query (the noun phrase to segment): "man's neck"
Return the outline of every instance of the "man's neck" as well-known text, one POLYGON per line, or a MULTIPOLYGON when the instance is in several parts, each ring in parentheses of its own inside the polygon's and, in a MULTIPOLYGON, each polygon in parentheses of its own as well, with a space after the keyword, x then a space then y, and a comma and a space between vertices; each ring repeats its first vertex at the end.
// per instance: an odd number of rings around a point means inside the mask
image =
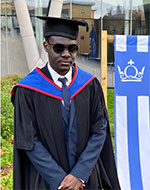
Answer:
POLYGON ((65 77, 67 78, 69 84, 71 82, 72 78, 72 67, 70 67, 70 70, 66 73, 67 74, 63 76, 59 74, 50 66, 49 61, 47 65, 48 71, 49 71, 54 82, 57 83, 58 78, 65 77))

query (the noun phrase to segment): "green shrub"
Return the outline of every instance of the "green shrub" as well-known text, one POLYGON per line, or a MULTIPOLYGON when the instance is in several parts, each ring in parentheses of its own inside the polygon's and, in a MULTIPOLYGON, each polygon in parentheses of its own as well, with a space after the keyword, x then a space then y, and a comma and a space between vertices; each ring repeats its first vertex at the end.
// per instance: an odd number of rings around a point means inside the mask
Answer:
POLYGON ((13 127, 14 123, 13 106, 11 102, 11 96, 10 94, 13 87, 17 82, 21 80, 22 76, 16 75, 11 75, 13 76, 2 77, 1 84, 1 136, 4 138, 9 139, 13 134, 13 127))
POLYGON ((7 175, 7 177, 1 179, 1 190, 12 190, 13 188, 13 174, 12 170, 10 170, 7 175))
POLYGON ((1 137, 1 148, 2 146, 1 151, 1 166, 2 168, 7 165, 10 164, 12 164, 13 160, 13 141, 11 138, 10 140, 4 139, 1 137))
POLYGON ((13 106, 11 102, 11 97, 10 93, 14 85, 18 83, 17 82, 21 80, 23 76, 15 75, 11 75, 13 76, 2 77, 1 80, 1 189, 9 190, 13 189, 12 167, 13 159, 13 131, 14 121, 13 106))

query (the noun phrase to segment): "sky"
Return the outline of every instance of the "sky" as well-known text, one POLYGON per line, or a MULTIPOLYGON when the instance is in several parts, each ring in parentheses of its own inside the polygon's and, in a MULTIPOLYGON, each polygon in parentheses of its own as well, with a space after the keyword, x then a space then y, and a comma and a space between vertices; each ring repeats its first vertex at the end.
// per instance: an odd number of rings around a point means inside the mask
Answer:
MULTIPOLYGON (((126 1, 127 2, 128 2, 131 0, 104 0, 102 1, 108 4, 117 5, 119 5, 117 4, 124 5, 126 1)), ((40 2, 41 1, 43 5, 46 4, 47 5, 49 0, 27 0, 28 3, 30 3, 34 4, 39 1, 40 2)), ((79 2, 83 1, 81 2, 101 2, 101 0, 75 0, 77 3, 77 1, 79 2)), ((136 6, 138 4, 142 4, 143 3, 143 0, 132 0, 134 6, 136 6)), ((150 1, 150 0, 144 0, 144 1, 148 1, 146 2, 150 1)))
MULTIPOLYGON (((129 9, 130 5, 129 2, 130 4, 130 0, 103 0, 103 17, 106 14, 107 10, 111 8, 112 6, 113 10, 116 10, 116 7, 119 5, 127 9, 129 9)), ((97 11, 95 11, 95 18, 99 18, 101 13, 100 14, 101 8, 101 0, 95 0, 95 6, 97 9, 97 11)), ((132 0, 133 8, 134 10, 134 8, 138 8, 138 6, 142 6, 143 4, 143 0, 132 0)), ((150 0, 146 0, 149 1, 150 1, 150 0)))
MULTIPOLYGON (((124 6, 125 2, 127 4, 128 3, 129 5, 130 0, 103 0, 103 2, 108 4, 117 5, 119 4, 124 6)), ((82 2, 101 2, 101 0, 73 0, 71 1, 82 2)), ((132 0, 133 4, 133 6, 136 6, 138 4, 143 4, 143 1, 143 0, 132 0)), ((148 1, 146 2, 150 1, 150 0, 145 0, 144 1, 148 1)), ((68 0, 64 0, 66 1, 68 0)))
MULTIPOLYGON (((107 11, 111 7, 112 7, 114 11, 118 5, 125 7, 127 10, 130 6, 130 0, 103 0, 103 15, 105 15, 107 11)), ((101 0, 71 0, 73 1, 80 2, 84 3, 82 2, 95 2, 95 6, 94 6, 97 10, 95 12, 95 18, 99 18, 100 17, 101 5, 101 0)), ((39 5, 47 7, 48 5, 49 0, 26 0, 28 5, 31 6, 35 7, 36 6, 39 4, 39 5)), ((133 8, 134 10, 135 6, 137 9, 137 7, 142 5, 144 1, 148 3, 150 0, 136 0, 132 0, 133 8)))
MULTIPOLYGON (((118 5, 119 4, 123 6, 126 4, 124 3, 129 4, 130 0, 104 0, 102 1, 109 4, 118 5)), ((142 1, 144 0, 132 0, 133 4, 133 6, 137 6, 138 3, 140 5, 144 3, 142 1)))

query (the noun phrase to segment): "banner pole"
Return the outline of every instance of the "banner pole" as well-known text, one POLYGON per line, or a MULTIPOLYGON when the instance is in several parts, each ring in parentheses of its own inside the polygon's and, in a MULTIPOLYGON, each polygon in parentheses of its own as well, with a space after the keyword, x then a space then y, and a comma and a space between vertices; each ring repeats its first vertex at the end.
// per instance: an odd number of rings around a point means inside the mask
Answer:
POLYGON ((101 50, 101 76, 102 86, 104 94, 105 102, 107 107, 107 31, 102 30, 104 31, 102 31, 102 35, 101 50))

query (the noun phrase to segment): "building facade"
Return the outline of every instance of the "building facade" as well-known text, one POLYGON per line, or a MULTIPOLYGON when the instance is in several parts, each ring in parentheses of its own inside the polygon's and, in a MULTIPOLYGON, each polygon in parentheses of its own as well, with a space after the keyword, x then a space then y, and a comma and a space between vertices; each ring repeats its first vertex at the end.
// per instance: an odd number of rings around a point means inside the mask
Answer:
POLYGON ((70 1, 68 0, 63 2, 62 13, 62 17, 70 17, 74 19, 81 19, 87 21, 89 26, 89 31, 87 32, 86 33, 86 29, 82 27, 80 27, 79 32, 78 42, 79 46, 79 50, 78 52, 79 54, 90 55, 90 43, 91 41, 90 34, 92 30, 94 23, 94 9, 92 8, 95 4, 92 0, 91 2, 81 1, 83 2, 76 1, 72 1, 72 11, 70 11, 70 1))
MULTIPOLYGON (((108 34, 116 35, 150 35, 150 0, 81 0, 64 0, 62 8, 62 17, 70 17, 76 19, 82 19, 86 20, 89 24, 89 31, 87 34, 84 28, 80 29, 79 34, 78 42, 80 48, 78 53, 80 57, 86 58, 86 60, 96 60, 100 66, 101 54, 101 30, 107 30, 108 34)), ((27 74, 30 70, 27 63, 27 56, 24 48, 23 41, 18 20, 16 13, 16 8, 14 4, 14 0, 1 0, 1 75, 4 76, 10 74, 27 74)), ((48 15, 48 8, 51 4, 51 0, 26 0, 26 2, 36 41, 39 53, 40 55, 42 52, 43 30, 43 23, 34 16, 41 15, 48 15)), ((108 46, 108 61, 113 63, 113 46, 112 44, 108 46)))

